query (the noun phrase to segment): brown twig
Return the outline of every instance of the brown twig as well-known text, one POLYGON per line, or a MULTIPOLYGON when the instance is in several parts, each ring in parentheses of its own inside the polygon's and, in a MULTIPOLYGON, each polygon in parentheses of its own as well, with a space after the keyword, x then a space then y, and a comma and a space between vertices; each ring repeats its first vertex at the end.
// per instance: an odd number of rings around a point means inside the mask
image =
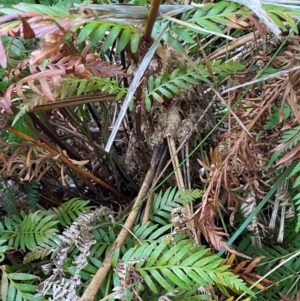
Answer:
POLYGON ((165 157, 167 153, 167 143, 165 138, 161 149, 161 153, 159 155, 159 163, 156 169, 156 171, 154 179, 153 179, 151 188, 149 190, 152 192, 148 197, 147 201, 145 205, 143 218, 142 220, 142 224, 146 224, 149 220, 150 219, 151 209, 154 197, 154 192, 157 181, 157 177, 163 168, 165 160, 165 157))
POLYGON ((93 301, 100 287, 111 267, 112 261, 113 256, 116 249, 120 248, 124 243, 129 233, 128 229, 131 229, 133 226, 140 209, 141 203, 143 199, 147 194, 152 183, 155 173, 156 162, 158 161, 159 157, 159 149, 158 147, 154 149, 153 153, 150 167, 146 175, 141 188, 138 195, 135 200, 133 209, 129 215, 116 240, 112 247, 108 252, 101 266, 91 281, 89 285, 81 297, 80 301, 93 301))
POLYGON ((96 94, 97 93, 94 94, 78 96, 74 96, 63 99, 59 99, 54 102, 51 102, 44 104, 36 106, 29 110, 29 112, 47 111, 48 110, 67 107, 72 106, 77 106, 83 104, 91 103, 96 102, 111 101, 116 100, 116 95, 103 93, 96 94))
MULTIPOLYGON (((178 157, 176 153, 176 143, 174 137, 168 136, 167 138, 169 147, 170 155, 172 159, 173 167, 175 171, 175 175, 177 183, 178 188, 184 190, 185 190, 185 187, 183 178, 179 163, 179 161, 178 157)), ((190 220, 187 224, 188 228, 190 229, 193 234, 194 237, 193 237, 196 243, 199 244, 199 238, 197 234, 193 220, 190 220)), ((191 217, 193 214, 192 207, 191 209, 191 204, 187 204, 183 206, 186 210, 187 214, 191 217)))

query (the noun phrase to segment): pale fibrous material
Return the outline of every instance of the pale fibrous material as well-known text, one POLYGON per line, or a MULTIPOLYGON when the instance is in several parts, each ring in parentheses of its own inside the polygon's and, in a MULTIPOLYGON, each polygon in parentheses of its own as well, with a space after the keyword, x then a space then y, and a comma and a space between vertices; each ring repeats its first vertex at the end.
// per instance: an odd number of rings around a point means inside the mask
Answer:
POLYGON ((59 237, 60 239, 60 244, 55 252, 55 256, 52 263, 44 266, 43 269, 44 273, 51 275, 39 285, 39 295, 46 296, 49 290, 52 290, 52 298, 49 298, 50 301, 77 301, 80 299, 77 295, 77 289, 82 283, 80 273, 83 268, 88 264, 87 258, 89 257, 91 248, 96 242, 95 238, 91 233, 91 231, 101 218, 108 217, 114 223, 113 211, 107 207, 100 207, 93 211, 87 211, 83 213, 68 227, 63 232, 59 237), (72 247, 74 246, 78 249, 79 253, 73 260, 75 271, 69 278, 65 275, 63 267, 64 264, 72 247))

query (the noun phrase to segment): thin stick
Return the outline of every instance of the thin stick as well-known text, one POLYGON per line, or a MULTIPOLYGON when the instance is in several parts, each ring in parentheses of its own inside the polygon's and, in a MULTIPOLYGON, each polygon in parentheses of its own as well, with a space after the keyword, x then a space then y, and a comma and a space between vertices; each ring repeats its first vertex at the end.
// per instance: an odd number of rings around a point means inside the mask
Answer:
POLYGON ((101 267, 100 267, 80 299, 80 301, 90 301, 94 300, 96 295, 108 273, 111 267, 113 255, 114 255, 115 251, 123 245, 129 233, 128 229, 131 229, 133 226, 141 206, 141 202, 148 192, 153 180, 155 173, 155 169, 156 163, 158 159, 159 148, 158 147, 154 149, 153 153, 150 167, 146 175, 141 188, 137 197, 135 201, 133 209, 129 215, 126 221, 115 242, 111 248, 108 252, 103 262, 101 267))
MULTIPOLYGON (((169 136, 167 137, 169 148, 170 154, 173 159, 172 160, 178 187, 180 189, 185 190, 185 187, 183 178, 181 170, 179 165, 179 161, 178 157, 176 153, 176 145, 174 137, 169 136)), ((194 241, 195 239, 196 244, 199 244, 199 238, 196 231, 195 226, 194 220, 188 220, 187 225, 188 229, 192 231, 193 237, 194 241)), ((190 217, 193 215, 192 206, 191 204, 185 204, 184 207, 185 208, 188 215, 190 217)))
MULTIPOLYGON (((257 286, 257 284, 258 284, 265 279, 271 274, 281 267, 282 266, 293 259, 294 258, 300 255, 300 251, 297 252, 285 260, 282 261, 275 267, 267 273, 253 284, 250 288, 251 289, 257 286)), ((246 294, 245 292, 239 296, 236 300, 237 301, 241 299, 246 294)))

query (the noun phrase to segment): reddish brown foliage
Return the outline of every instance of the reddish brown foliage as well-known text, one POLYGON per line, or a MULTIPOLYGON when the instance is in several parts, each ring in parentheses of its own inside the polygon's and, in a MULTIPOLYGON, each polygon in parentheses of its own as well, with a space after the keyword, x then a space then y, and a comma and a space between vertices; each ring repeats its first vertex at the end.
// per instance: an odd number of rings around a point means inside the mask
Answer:
MULTIPOLYGON (((98 54, 89 53, 89 45, 84 49, 82 53, 78 52, 72 41, 65 41, 69 32, 75 39, 75 34, 71 31, 71 27, 86 22, 80 19, 72 20, 65 18, 58 21, 50 17, 35 13, 22 13, 18 15, 5 16, 0 19, 0 35, 6 35, 15 37, 32 38, 41 38, 39 43, 40 49, 33 51, 30 60, 26 60, 13 69, 8 76, 13 83, 9 86, 0 99, 0 107, 6 112, 11 113, 11 99, 17 96, 23 99, 32 99, 33 101, 28 104, 28 108, 50 101, 55 101, 57 96, 54 92, 56 87, 60 87, 62 78, 73 77, 90 79, 94 76, 102 77, 129 76, 122 70, 122 66, 117 65, 101 60, 98 54), (18 18, 21 22, 12 29, 8 22, 18 18), (43 65, 46 59, 50 59, 47 65, 43 65), (28 93, 29 88, 32 91, 28 93)), ((0 46, 0 64, 6 68, 7 61, 5 51, 2 44, 0 46)))

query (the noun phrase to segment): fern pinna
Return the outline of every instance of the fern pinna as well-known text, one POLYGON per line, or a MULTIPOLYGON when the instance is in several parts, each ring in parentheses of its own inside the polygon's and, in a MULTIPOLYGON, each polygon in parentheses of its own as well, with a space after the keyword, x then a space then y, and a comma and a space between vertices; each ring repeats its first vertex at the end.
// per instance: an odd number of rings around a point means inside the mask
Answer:
MULTIPOLYGON (((174 293, 183 290, 187 293, 196 293, 200 286, 217 285, 222 291, 226 287, 236 292, 242 291, 246 292, 250 295, 255 296, 241 280, 233 273, 228 271, 229 267, 225 265, 223 260, 216 255, 212 255, 209 249, 206 249, 202 246, 194 246, 192 241, 186 239, 182 239, 173 244, 169 244, 165 242, 157 243, 158 242, 148 243, 128 250, 122 258, 122 262, 118 262, 115 267, 115 271, 120 280, 119 284, 115 289, 122 298, 128 294, 127 288, 131 286, 133 292, 137 292, 146 298, 148 288, 156 299, 168 292, 174 293), (145 295, 140 291, 145 290, 145 295), (147 289, 143 286, 146 285, 147 289)), ((184 298, 184 294, 180 296, 184 298)))

